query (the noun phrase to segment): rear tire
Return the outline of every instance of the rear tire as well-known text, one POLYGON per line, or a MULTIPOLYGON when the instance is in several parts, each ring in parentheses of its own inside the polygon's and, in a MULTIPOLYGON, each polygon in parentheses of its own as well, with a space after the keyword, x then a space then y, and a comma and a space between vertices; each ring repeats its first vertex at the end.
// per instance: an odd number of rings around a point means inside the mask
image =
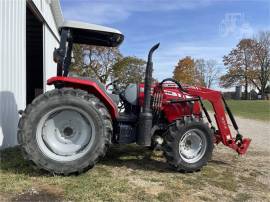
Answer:
POLYGON ((164 154, 169 164, 178 171, 183 172, 192 172, 200 170, 211 159, 213 148, 213 141, 212 132, 207 125, 200 120, 193 118, 189 117, 185 117, 185 119, 177 120, 176 123, 171 125, 166 133, 164 140, 164 147, 163 145, 164 154))
POLYGON ((81 173, 93 167, 97 162, 99 158, 105 156, 107 149, 111 142, 112 128, 112 123, 110 115, 101 101, 93 95, 79 89, 65 88, 52 90, 39 96, 29 105, 23 113, 18 126, 18 141, 21 146, 24 156, 28 160, 34 163, 38 168, 46 170, 52 173, 67 175, 73 173, 81 173))

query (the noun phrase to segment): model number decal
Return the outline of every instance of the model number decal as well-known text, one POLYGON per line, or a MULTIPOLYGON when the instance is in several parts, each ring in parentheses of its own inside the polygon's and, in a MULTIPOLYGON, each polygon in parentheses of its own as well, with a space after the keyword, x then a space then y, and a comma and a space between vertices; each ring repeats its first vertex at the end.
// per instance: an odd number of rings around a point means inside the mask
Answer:
POLYGON ((179 93, 174 92, 172 91, 164 90, 164 93, 167 95, 179 97, 181 97, 183 96, 179 93))

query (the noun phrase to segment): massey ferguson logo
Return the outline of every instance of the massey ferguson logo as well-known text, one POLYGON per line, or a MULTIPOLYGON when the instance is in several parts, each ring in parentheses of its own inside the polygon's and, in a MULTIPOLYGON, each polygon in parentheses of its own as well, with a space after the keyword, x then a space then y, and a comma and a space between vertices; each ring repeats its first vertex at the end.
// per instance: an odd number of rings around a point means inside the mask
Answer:
POLYGON ((175 83, 171 83, 167 82, 169 83, 164 83, 163 82, 162 87, 170 87, 173 88, 171 87, 175 88, 179 88, 178 87, 175 83))
POLYGON ((192 96, 180 94, 180 93, 175 92, 167 90, 164 90, 164 94, 171 96, 178 97, 186 99, 188 98, 192 98, 192 96))
POLYGON ((164 94, 177 97, 181 97, 183 96, 179 93, 174 92, 172 91, 164 90, 164 94))

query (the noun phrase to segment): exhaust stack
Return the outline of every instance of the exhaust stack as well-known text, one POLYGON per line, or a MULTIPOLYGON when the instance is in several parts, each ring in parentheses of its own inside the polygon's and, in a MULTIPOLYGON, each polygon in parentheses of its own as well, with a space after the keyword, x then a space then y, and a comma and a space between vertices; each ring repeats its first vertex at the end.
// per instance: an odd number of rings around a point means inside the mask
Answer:
POLYGON ((139 121, 139 127, 137 135, 137 143, 138 145, 149 146, 151 145, 151 137, 152 121, 153 115, 152 117, 151 102, 151 91, 152 77, 153 67, 152 56, 154 52, 159 46, 160 44, 158 43, 151 48, 149 52, 145 75, 144 90, 144 101, 142 111, 140 114, 139 121))

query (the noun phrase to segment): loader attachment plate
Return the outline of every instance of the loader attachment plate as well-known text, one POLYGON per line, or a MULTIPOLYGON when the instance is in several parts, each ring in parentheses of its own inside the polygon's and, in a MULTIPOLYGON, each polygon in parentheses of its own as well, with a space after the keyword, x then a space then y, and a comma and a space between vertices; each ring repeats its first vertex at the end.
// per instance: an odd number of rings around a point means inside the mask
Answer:
POLYGON ((238 143, 237 145, 237 149, 236 150, 238 154, 242 155, 246 153, 251 141, 252 140, 248 138, 244 138, 242 141, 242 143, 238 143))

